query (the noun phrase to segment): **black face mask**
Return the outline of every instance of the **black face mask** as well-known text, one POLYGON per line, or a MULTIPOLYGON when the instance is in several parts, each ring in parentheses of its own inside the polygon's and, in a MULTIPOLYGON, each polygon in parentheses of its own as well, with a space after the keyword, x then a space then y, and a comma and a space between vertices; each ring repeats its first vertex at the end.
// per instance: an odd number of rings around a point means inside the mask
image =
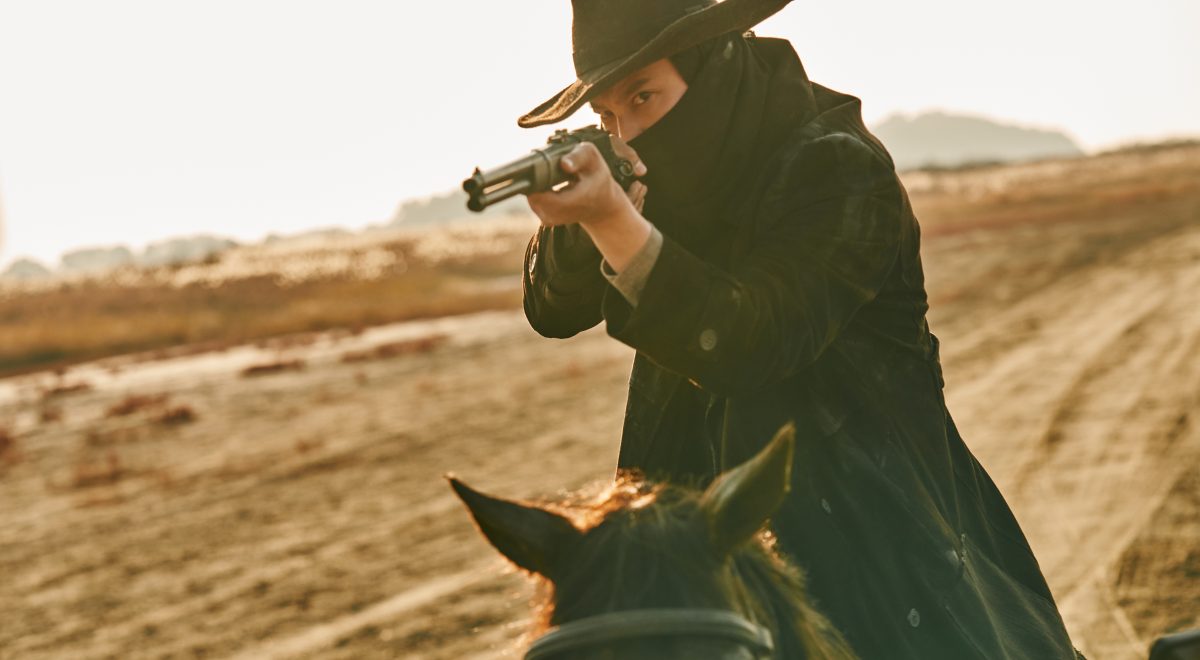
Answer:
POLYGON ((736 34, 723 36, 696 47, 683 58, 699 64, 697 69, 680 73, 691 74, 688 89, 669 112, 630 142, 649 170, 643 180, 649 188, 643 214, 663 232, 698 254, 708 253, 722 227, 720 221, 752 153, 768 89, 768 72, 745 39, 736 34))
POLYGON ((680 72, 690 86, 673 108, 657 122, 629 142, 649 169, 643 180, 648 189, 643 215, 662 231, 701 258, 723 264, 728 234, 739 223, 733 208, 746 193, 773 140, 803 114, 811 114, 811 92, 795 54, 784 41, 776 45, 731 32, 671 58, 680 62, 680 72), (796 66, 779 66, 791 58, 796 66), (788 52, 774 52, 783 45, 788 52))

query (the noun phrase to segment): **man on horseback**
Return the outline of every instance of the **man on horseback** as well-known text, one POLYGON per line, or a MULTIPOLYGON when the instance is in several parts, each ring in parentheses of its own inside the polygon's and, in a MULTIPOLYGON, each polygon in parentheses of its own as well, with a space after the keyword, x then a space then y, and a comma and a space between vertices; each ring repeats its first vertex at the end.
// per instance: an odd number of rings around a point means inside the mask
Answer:
POLYGON ((1075 658, 1075 653, 1036 559, 1003 497, 963 442, 945 406, 937 340, 926 324, 927 302, 919 253, 919 228, 889 154, 861 122, 859 99, 810 82, 790 42, 744 32, 786 5, 788 0, 574 0, 573 52, 578 80, 518 120, 527 128, 561 121, 589 101, 606 129, 628 142, 642 181, 622 192, 594 147, 581 144, 562 164, 577 180, 564 190, 528 196, 542 224, 525 252, 524 309, 532 327, 546 337, 569 337, 604 321, 609 335, 636 349, 618 465, 656 478, 704 484, 727 467, 744 462, 788 420, 797 427, 791 492, 771 523, 781 549, 808 571, 809 592, 863 658, 1075 658))

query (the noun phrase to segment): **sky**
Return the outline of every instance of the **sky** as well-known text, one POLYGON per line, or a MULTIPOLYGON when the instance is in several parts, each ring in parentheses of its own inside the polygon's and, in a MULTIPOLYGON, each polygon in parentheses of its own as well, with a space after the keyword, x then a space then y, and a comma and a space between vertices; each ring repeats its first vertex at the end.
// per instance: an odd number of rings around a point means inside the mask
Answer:
MULTIPOLYGON (((419 2, 404 0, 0 0, 0 268, 21 255, 56 264, 60 253, 83 246, 126 244, 135 250, 154 240, 205 233, 247 241, 319 227, 358 227, 389 220, 400 201, 452 190, 476 167, 504 163, 542 144, 552 128, 518 129, 515 119, 575 79, 570 54, 570 3, 565 0, 508 0, 504 2, 419 2)), ((868 124, 890 115, 935 109, 984 116, 1026 126, 1063 130, 1088 151, 1174 136, 1200 136, 1200 3, 1195 0, 1009 0, 1003 3, 956 0, 921 0, 820 3, 797 0, 755 29, 759 35, 790 39, 813 81, 860 97, 868 124)), ((573 129, 596 121, 586 109, 561 125, 573 129)))

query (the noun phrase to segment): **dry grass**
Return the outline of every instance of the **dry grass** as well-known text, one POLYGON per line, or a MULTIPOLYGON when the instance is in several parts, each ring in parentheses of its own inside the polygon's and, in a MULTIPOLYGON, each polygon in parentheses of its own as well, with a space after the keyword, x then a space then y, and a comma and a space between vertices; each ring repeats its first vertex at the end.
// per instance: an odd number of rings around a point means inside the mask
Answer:
MULTIPOLYGON (((37 290, 0 288, 0 376, 33 371, 121 354, 147 353, 151 359, 171 356, 188 347, 210 350, 289 335, 293 337, 270 342, 310 342, 315 333, 344 327, 352 331, 393 322, 515 307, 520 304, 519 274, 529 227, 485 238, 484 253, 471 257, 452 253, 456 243, 418 249, 417 241, 391 241, 373 249, 393 255, 396 264, 364 273, 335 273, 298 279, 286 273, 304 266, 309 255, 301 254, 278 258, 283 273, 258 273, 215 280, 181 279, 170 271, 125 271, 104 279, 80 279, 37 290), (511 283, 498 289, 497 281, 511 283)), ((200 274, 223 266, 193 266, 200 274)))
POLYGON ((1127 217, 1132 212, 1151 221, 1163 214, 1179 214, 1179 205, 1191 203, 1200 192, 1200 144, 1187 142, 1150 148, 1135 148, 1084 159, 1040 162, 1021 166, 990 166, 943 172, 912 172, 903 177, 925 236, 959 234, 978 229, 1074 222, 1096 222, 1127 217))

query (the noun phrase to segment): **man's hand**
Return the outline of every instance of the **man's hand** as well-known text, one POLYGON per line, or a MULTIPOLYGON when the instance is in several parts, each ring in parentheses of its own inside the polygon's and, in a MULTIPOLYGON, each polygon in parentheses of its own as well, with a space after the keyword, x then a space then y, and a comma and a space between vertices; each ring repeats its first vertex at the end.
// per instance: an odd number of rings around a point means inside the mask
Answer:
MULTIPOLYGON (((545 226, 580 223, 585 229, 598 226, 614 218, 628 213, 631 207, 639 215, 648 189, 640 182, 634 182, 627 192, 622 190, 613 178, 600 152, 593 144, 585 142, 578 145, 560 161, 563 171, 574 176, 575 180, 560 190, 527 195, 529 205, 545 226)), ((613 146, 618 154, 634 163, 635 176, 646 174, 646 167, 628 145, 614 137, 613 146)))
MULTIPOLYGON (((640 213, 648 188, 640 182, 634 182, 627 193, 617 184, 597 148, 592 143, 581 143, 562 159, 561 164, 565 172, 575 175, 576 180, 561 190, 528 195, 530 207, 545 226, 578 223, 588 234, 609 265, 617 272, 622 271, 636 252, 645 244, 653 228, 640 213)), ((614 148, 618 154, 634 163, 634 171, 637 176, 644 175, 647 170, 634 151, 618 139, 613 137, 614 148)))

